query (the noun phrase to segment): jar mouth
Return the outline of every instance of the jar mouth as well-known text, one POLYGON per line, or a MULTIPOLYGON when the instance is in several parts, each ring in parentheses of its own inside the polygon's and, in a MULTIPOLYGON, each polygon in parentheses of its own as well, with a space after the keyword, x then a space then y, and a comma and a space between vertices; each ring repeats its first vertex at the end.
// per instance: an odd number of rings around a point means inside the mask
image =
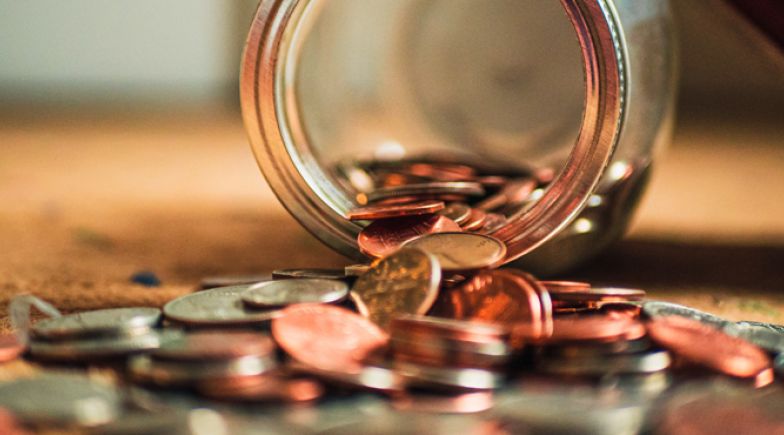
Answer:
MULTIPOLYGON (((309 230, 320 239, 347 256, 361 259, 355 238, 363 226, 344 218, 348 211, 356 206, 355 193, 341 184, 320 157, 326 152, 315 147, 302 112, 297 86, 302 81, 301 72, 304 35, 311 31, 315 21, 306 18, 319 14, 327 1, 262 0, 251 30, 244 57, 241 91, 243 115, 256 157, 269 184, 286 208, 309 230)), ((525 211, 513 216, 506 225, 492 234, 508 244, 507 262, 513 260, 531 251, 554 236, 578 214, 598 183, 612 155, 623 120, 625 94, 624 41, 618 29, 614 11, 608 2, 601 0, 562 0, 562 5, 577 36, 584 75, 584 96, 579 133, 560 171, 538 200, 525 211)))

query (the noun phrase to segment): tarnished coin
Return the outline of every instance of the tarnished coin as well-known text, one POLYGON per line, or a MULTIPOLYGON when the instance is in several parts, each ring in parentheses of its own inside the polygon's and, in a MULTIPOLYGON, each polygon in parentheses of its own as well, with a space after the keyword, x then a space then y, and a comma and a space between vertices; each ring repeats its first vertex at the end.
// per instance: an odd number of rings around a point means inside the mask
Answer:
POLYGON ((445 232, 461 232, 461 227, 444 216, 436 215, 417 216, 375 221, 363 229, 358 236, 357 242, 360 250, 366 255, 377 258, 384 257, 396 251, 406 242, 426 234, 445 232))
POLYGON ((422 250, 435 256, 442 270, 452 272, 466 271, 496 267, 504 261, 506 253, 506 245, 501 241, 490 236, 469 233, 455 232, 428 234, 405 243, 403 247, 410 247, 422 250))
POLYGON ((62 426, 94 426, 110 422, 120 414, 122 406, 122 399, 118 390, 112 386, 94 381, 82 375, 48 373, 37 377, 17 380, 0 384, 0 406, 10 411, 19 419, 31 425, 44 425, 49 424, 62 426))
POLYGON ((471 214, 471 207, 467 204, 458 202, 454 202, 447 205, 444 209, 439 212, 439 214, 445 216, 459 225, 464 224, 469 218, 471 214))
POLYGON ((337 269, 307 268, 301 268, 299 269, 277 269, 272 272, 272 278, 275 280, 302 279, 343 280, 347 278, 343 270, 337 269))
POLYGON ((227 381, 247 377, 257 376, 270 371, 277 367, 277 362, 270 356, 246 356, 223 360, 192 361, 184 362, 157 359, 147 355, 139 355, 132 358, 128 364, 128 370, 132 378, 140 382, 161 386, 195 386, 199 383, 212 380, 223 380, 227 381))
POLYGON ((180 361, 197 361, 235 358, 245 356, 265 356, 272 355, 276 348, 274 343, 268 335, 260 332, 218 331, 206 331, 183 334, 174 339, 166 341, 151 354, 157 359, 162 359, 180 361))
POLYGON ((412 184, 377 189, 366 195, 370 203, 389 198, 407 196, 421 197, 426 196, 431 197, 435 195, 455 195, 478 196, 484 195, 485 191, 481 184, 470 181, 449 181, 445 182, 436 182, 412 184))
POLYGON ((348 219, 353 221, 358 220, 374 220, 436 213, 444 209, 445 205, 442 201, 430 200, 416 202, 403 204, 379 204, 366 206, 353 209, 347 213, 348 219))
POLYGON ((670 368, 671 360, 669 352, 662 350, 641 353, 573 358, 548 358, 543 360, 537 365, 537 369, 546 373, 559 375, 580 376, 604 376, 614 374, 643 374, 659 372, 670 368))
POLYGON ((25 351, 25 347, 23 343, 19 341, 19 340, 15 334, 5 334, 0 336, 0 363, 11 361, 15 359, 25 351))
POLYGON ((383 329, 387 329, 391 321, 395 316, 403 314, 425 314, 432 306, 437 296, 441 275, 441 270, 435 257, 417 249, 404 248, 381 260, 366 273, 358 278, 351 290, 350 296, 361 314, 383 329))
POLYGON ((744 378, 755 377, 771 365, 771 360, 760 348, 742 339, 731 336, 720 330, 696 320, 680 316, 655 317, 647 323, 648 334, 657 344, 690 361, 713 369, 728 375, 744 378))
POLYGON ((404 377, 409 385, 420 387, 478 390, 486 390, 498 388, 502 386, 504 378, 503 374, 492 370, 469 368, 452 368, 431 366, 395 360, 394 367, 400 375, 404 377))
POLYGON ((272 281, 258 284, 251 287, 242 294, 242 301, 252 307, 264 308, 286 306, 301 303, 335 303, 345 299, 349 290, 348 284, 343 281, 324 279, 297 279, 289 280, 272 281))
POLYGON ((30 342, 30 354, 33 358, 46 360, 75 362, 98 359, 117 358, 158 348, 164 342, 178 337, 181 332, 174 330, 166 330, 158 332, 152 330, 147 333, 133 336, 86 338, 74 340, 47 341, 35 340, 30 342))
POLYGON ((346 309, 328 305, 304 304, 287 307, 283 310, 281 316, 272 321, 272 333, 278 344, 294 359, 304 364, 320 369, 334 371, 357 372, 361 367, 360 361, 377 349, 386 345, 388 338, 387 334, 366 319, 346 309))
POLYGON ((593 287, 586 290, 578 290, 575 288, 564 289, 548 288, 553 301, 574 302, 614 302, 637 301, 643 300, 646 294, 645 290, 620 288, 601 288, 593 287))
POLYGON ((208 277, 201 280, 199 288, 201 290, 205 290, 223 287, 237 286, 254 284, 271 280, 272 276, 269 274, 264 274, 260 275, 245 275, 223 276, 208 277))
POLYGON ((268 322, 279 315, 279 311, 263 311, 247 309, 242 302, 242 294, 249 289, 252 285, 243 285, 207 290, 191 294, 172 300, 164 306, 163 311, 166 317, 171 320, 193 326, 222 326, 260 324, 268 322))
POLYGON ((135 307, 133 308, 119 308, 95 310, 39 320, 32 328, 32 332, 35 337, 49 339, 69 339, 81 337, 104 335, 123 335, 131 333, 135 330, 145 330, 154 326, 161 320, 161 309, 149 307, 135 307))
POLYGON ((238 402, 274 402, 297 403, 310 402, 320 398, 324 395, 324 388, 320 383, 310 379, 287 379, 272 375, 263 375, 253 377, 238 385, 212 382, 198 387, 199 392, 203 395, 214 399, 238 402))
POLYGON ((678 316, 688 318, 713 327, 721 329, 731 328, 735 328, 734 322, 731 326, 729 321, 709 313, 704 312, 690 307, 672 303, 660 301, 648 301, 643 303, 642 312, 646 318, 655 319, 659 317, 678 316))

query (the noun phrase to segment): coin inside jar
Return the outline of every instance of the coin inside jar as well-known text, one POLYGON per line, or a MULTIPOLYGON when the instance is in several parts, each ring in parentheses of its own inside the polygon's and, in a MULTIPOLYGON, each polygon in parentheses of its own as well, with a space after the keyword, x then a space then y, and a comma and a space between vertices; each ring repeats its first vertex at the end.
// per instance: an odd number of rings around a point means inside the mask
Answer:
POLYGON ((474 270, 495 267, 502 263, 506 254, 506 245, 501 241, 490 236, 469 233, 455 232, 445 233, 429 234, 407 242, 403 246, 419 249, 435 256, 443 270, 452 272, 474 270))
POLYGON ((484 189, 481 184, 475 182, 453 181, 447 181, 445 182, 436 182, 413 184, 407 184, 400 186, 390 187, 377 189, 369 193, 367 197, 370 202, 373 202, 388 198, 408 196, 415 196, 454 195, 480 196, 485 193, 484 189))
POLYGON ((277 307, 302 303, 335 303, 345 299, 349 290, 348 284, 342 281, 323 279, 297 279, 295 280, 287 280, 273 281, 257 284, 251 287, 241 295, 242 301, 247 305, 260 308, 277 307))
POLYGON ((464 203, 458 202, 454 202, 449 204, 442 210, 438 213, 450 219, 459 225, 463 225, 469 218, 471 214, 471 207, 464 203))
POLYGON ((347 216, 349 220, 372 220, 392 218, 410 216, 428 214, 432 214, 444 209, 445 205, 442 201, 430 200, 403 204, 378 204, 355 208, 348 212, 347 216))
POLYGON ((461 232, 460 226, 444 216, 436 215, 417 216, 392 219, 386 219, 375 221, 363 229, 358 236, 357 242, 360 249, 363 253, 371 257, 378 258, 388 255, 396 251, 406 242, 426 234, 445 232, 461 232))

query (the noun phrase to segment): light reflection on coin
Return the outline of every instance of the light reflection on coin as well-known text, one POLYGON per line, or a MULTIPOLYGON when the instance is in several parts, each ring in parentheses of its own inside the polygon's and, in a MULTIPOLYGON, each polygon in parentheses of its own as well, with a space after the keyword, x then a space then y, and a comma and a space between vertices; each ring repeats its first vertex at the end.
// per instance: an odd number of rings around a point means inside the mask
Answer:
POLYGON ((172 300, 164 306, 163 311, 168 319, 194 326, 249 325, 267 323, 278 315, 279 311, 263 311, 246 309, 242 301, 242 294, 249 289, 251 285, 243 285, 207 290, 191 294, 172 300))
POLYGON ((405 243, 425 234, 461 231, 461 227, 444 216, 436 215, 418 216, 375 221, 363 229, 358 235, 357 242, 360 250, 366 255, 376 258, 384 257, 396 251, 405 243))
POLYGON ((405 248, 381 260, 366 273, 358 278, 351 290, 350 297, 361 313, 383 329, 387 329, 392 319, 399 314, 425 314, 433 304, 437 296, 441 273, 437 260, 431 255, 416 249, 405 248))
POLYGON ((451 233, 444 233, 428 234, 408 242, 403 246, 419 249, 435 256, 443 271, 462 271, 482 269, 498 266, 505 259, 506 251, 506 245, 499 240, 489 236, 469 233, 451 233))
POLYGON ((335 303, 344 299, 349 292, 348 284, 342 281, 322 279, 295 279, 289 280, 272 281, 255 285, 242 294, 242 301, 249 306, 261 308, 276 307, 302 303, 335 303))

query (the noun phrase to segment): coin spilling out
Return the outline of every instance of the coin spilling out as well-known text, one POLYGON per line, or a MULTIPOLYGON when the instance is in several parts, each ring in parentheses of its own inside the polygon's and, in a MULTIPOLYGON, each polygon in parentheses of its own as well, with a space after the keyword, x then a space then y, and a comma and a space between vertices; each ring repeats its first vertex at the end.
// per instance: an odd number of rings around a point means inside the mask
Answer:
POLYGON ((241 285, 207 290, 183 296, 167 303, 163 308, 164 315, 169 320, 193 327, 203 326, 208 327, 247 325, 255 325, 268 323, 280 313, 275 310, 259 310, 247 308, 242 300, 243 294, 253 285, 241 285))
POLYGON ((387 329, 393 318, 401 314, 425 314, 432 306, 437 296, 441 277, 441 272, 438 261, 434 256, 417 249, 402 249, 373 265, 365 274, 358 278, 351 290, 350 296, 361 314, 383 329, 387 329))
POLYGON ((340 302, 348 296, 349 286, 343 281, 326 279, 306 278, 304 279, 272 281, 254 285, 242 294, 242 301, 248 306, 260 308, 278 307, 302 303, 333 303, 340 302))
POLYGON ((502 263, 506 254, 506 244, 492 237, 484 235, 458 232, 459 233, 439 233, 425 235, 407 242, 404 246, 419 249, 435 256, 443 271, 455 272, 470 271, 495 267, 502 263))
POLYGON ((362 230, 357 239, 360 250, 365 254, 374 258, 384 257, 397 251, 402 245, 411 240, 426 234, 461 231, 460 226, 442 215, 423 215, 419 216, 378 220, 373 222, 362 230))

